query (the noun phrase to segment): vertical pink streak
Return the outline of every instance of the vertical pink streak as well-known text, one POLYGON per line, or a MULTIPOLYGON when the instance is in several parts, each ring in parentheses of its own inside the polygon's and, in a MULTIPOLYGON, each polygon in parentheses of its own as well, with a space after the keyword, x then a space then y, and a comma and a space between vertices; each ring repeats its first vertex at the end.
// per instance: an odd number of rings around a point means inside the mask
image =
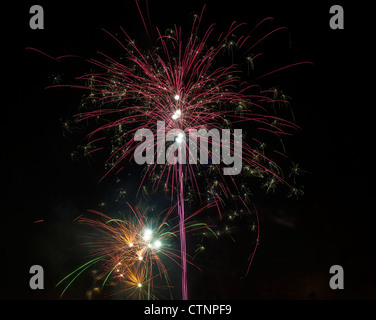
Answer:
POLYGON ((187 288, 187 284, 186 251, 186 241, 185 226, 184 197, 184 193, 183 182, 184 178, 181 161, 178 165, 178 180, 179 178, 178 187, 178 203, 179 225, 180 236, 181 254, 182 276, 182 300, 188 300, 187 288))

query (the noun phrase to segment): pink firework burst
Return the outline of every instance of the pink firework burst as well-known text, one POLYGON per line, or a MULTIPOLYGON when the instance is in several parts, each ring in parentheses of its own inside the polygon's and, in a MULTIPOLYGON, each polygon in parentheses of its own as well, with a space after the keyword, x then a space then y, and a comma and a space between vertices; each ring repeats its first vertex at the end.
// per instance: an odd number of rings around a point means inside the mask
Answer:
MULTIPOLYGON (((264 179, 267 191, 272 190, 279 181, 288 185, 278 164, 264 152, 264 143, 254 136, 249 139, 236 140, 234 128, 238 126, 259 134, 280 137, 288 135, 297 127, 294 123, 276 115, 274 111, 276 105, 288 105, 287 98, 276 90, 264 90, 258 85, 244 81, 244 73, 239 64, 224 62, 222 53, 243 50, 248 72, 261 53, 250 55, 250 51, 272 34, 285 28, 277 28, 251 42, 252 32, 271 18, 264 19, 247 36, 233 37, 245 25, 233 22, 227 31, 214 36, 214 24, 200 34, 199 28, 202 18, 203 10, 200 15, 196 15, 189 33, 186 37, 181 27, 176 26, 163 34, 157 27, 156 46, 150 49, 143 49, 122 29, 124 41, 106 31, 123 49, 125 55, 118 59, 100 52, 101 59, 87 59, 90 64, 101 71, 88 73, 76 78, 82 84, 64 85, 54 85, 59 87, 66 86, 88 90, 88 94, 84 100, 85 106, 90 105, 90 109, 81 110, 74 118, 77 123, 95 119, 99 124, 87 134, 88 142, 83 153, 87 155, 104 148, 94 146, 110 140, 111 150, 105 165, 108 169, 103 178, 111 172, 118 173, 138 156, 148 153, 153 155, 146 167, 140 183, 140 189, 146 181, 151 180, 154 190, 163 187, 166 192, 171 191, 171 200, 176 199, 180 224, 181 262, 182 270, 182 299, 188 299, 186 265, 185 214, 184 206, 185 194, 189 184, 190 191, 200 196, 203 184, 220 214, 224 199, 241 192, 233 174, 226 175, 223 170, 226 164, 222 164, 225 150, 234 157, 238 156, 241 160, 242 171, 241 176, 247 175, 264 179), (199 137, 201 143, 198 149, 193 151, 186 138, 192 139, 191 132, 196 132, 229 129, 228 137, 216 139, 208 135, 199 137), (144 129, 151 133, 151 140, 136 139, 137 132, 144 129), (213 179, 202 172, 214 172, 217 178, 213 179), (166 161, 168 156, 176 159, 173 163, 166 161), (190 160, 201 160, 206 153, 207 162, 190 160), (205 185, 198 179, 205 179, 205 185), (172 139, 167 138, 172 131, 172 139), (227 144, 224 150, 224 140, 227 144)), ((266 76, 283 69, 308 62, 299 62, 265 73, 266 76)), ((248 209, 244 195, 240 200, 248 209)))

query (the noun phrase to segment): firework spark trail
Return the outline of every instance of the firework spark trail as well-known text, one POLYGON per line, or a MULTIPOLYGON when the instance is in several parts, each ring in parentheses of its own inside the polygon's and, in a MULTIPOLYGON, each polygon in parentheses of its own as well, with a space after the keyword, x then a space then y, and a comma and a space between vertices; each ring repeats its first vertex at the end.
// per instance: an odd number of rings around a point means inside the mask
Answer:
MULTIPOLYGON (((173 129, 182 130, 186 135, 190 130, 232 128, 233 124, 252 123, 258 131, 267 133, 278 137, 289 134, 289 130, 298 128, 295 124, 282 118, 268 113, 268 106, 287 101, 276 97, 270 97, 270 90, 262 90, 258 85, 248 84, 241 79, 242 74, 238 65, 233 63, 227 66, 215 66, 222 52, 227 49, 231 50, 236 44, 239 49, 246 46, 251 35, 241 36, 235 43, 229 38, 243 25, 233 22, 228 30, 220 34, 215 45, 210 45, 210 40, 213 36, 214 24, 208 28, 200 40, 197 35, 205 6, 200 15, 195 16, 190 35, 186 41, 182 34, 182 29, 176 26, 164 35, 156 27, 158 47, 144 51, 138 47, 128 34, 121 28, 126 39, 123 43, 117 37, 106 31, 122 48, 126 53, 124 62, 120 62, 103 53, 99 53, 104 60, 88 59, 89 63, 103 70, 103 72, 85 74, 77 78, 84 85, 55 85, 50 87, 71 87, 89 90, 86 101, 91 101, 96 109, 80 111, 75 117, 77 123, 92 119, 105 118, 106 122, 98 126, 87 135, 89 143, 102 141, 95 137, 102 132, 107 132, 114 137, 111 153, 106 162, 109 167, 102 180, 112 171, 118 172, 123 168, 122 163, 135 157, 135 151, 142 142, 129 138, 140 129, 147 128, 152 131, 154 138, 158 136, 158 122, 164 122, 163 134, 173 129)), ((184 184, 189 176, 192 189, 200 193, 199 183, 196 178, 202 168, 197 164, 191 164, 188 159, 191 155, 188 144, 182 141, 177 148, 186 148, 186 163, 183 168, 181 158, 173 165, 155 163, 148 165, 140 184, 139 191, 147 177, 159 176, 152 185, 156 188, 164 181, 164 191, 176 189, 176 195, 171 191, 171 200, 176 196, 178 210, 181 247, 182 287, 182 297, 187 300, 185 218, 184 201, 184 184)), ((272 181, 287 183, 281 175, 279 166, 268 156, 243 141, 241 158, 243 163, 254 168, 263 176, 269 176, 272 181)), ((222 194, 228 197, 231 193, 231 188, 222 173, 219 164, 213 164, 222 182, 218 184, 222 194)), ((166 139, 157 140, 152 145, 155 160, 160 158, 159 150, 165 150, 166 139)), ((254 48, 274 33, 286 28, 276 28, 253 43, 246 52, 254 48)), ((212 161, 218 156, 213 152, 214 144, 211 148, 199 145, 212 161)), ((298 62, 266 73, 258 79, 290 67, 308 62, 298 62)), ((205 177, 212 199, 218 199, 217 192, 205 177)), ((230 139, 230 151, 236 153, 235 139, 230 139)), ((221 217, 221 200, 213 201, 221 217)), ((231 175, 228 182, 238 190, 235 180, 231 175)), ((93 145, 86 155, 102 149, 93 145)), ((266 18, 258 24, 251 32, 270 19, 266 18)), ((59 62, 65 56, 54 59, 59 62)), ((253 59, 261 55, 259 52, 253 59)))
MULTIPOLYGON (((183 173, 182 164, 180 160, 178 172, 179 178, 178 194, 179 192, 178 204, 179 226, 180 235, 181 251, 182 276, 182 300, 188 300, 187 281, 187 275, 186 254, 187 256, 186 249, 186 242, 185 221, 184 198, 184 182, 183 184, 184 177, 183 173)), ((180 155, 181 157, 181 152, 180 155)))

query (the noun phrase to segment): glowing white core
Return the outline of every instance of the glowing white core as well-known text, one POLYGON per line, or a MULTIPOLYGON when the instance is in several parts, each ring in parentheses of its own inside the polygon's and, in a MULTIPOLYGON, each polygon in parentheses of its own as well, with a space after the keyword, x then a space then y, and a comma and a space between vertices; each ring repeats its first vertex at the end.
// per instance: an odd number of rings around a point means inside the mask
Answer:
POLYGON ((151 240, 152 236, 152 231, 150 229, 146 229, 144 232, 143 238, 146 242, 147 241, 151 240))
POLYGON ((154 247, 156 248, 160 248, 161 246, 161 242, 158 240, 154 242, 154 247))
POLYGON ((175 141, 180 144, 184 139, 184 135, 185 134, 179 133, 176 138, 175 141))
POLYGON ((181 110, 177 109, 173 115, 172 114, 172 119, 175 120, 179 118, 182 114, 181 110))

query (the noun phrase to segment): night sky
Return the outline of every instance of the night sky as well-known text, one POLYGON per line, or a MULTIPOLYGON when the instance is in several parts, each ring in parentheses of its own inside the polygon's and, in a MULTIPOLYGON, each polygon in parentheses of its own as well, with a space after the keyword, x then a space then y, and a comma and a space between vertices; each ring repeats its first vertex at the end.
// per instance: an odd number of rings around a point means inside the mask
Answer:
MULTIPOLYGON (((272 36, 263 50, 267 55, 263 63, 255 66, 260 75, 272 69, 275 64, 280 66, 300 61, 311 61, 312 65, 298 66, 262 79, 259 83, 265 88, 277 85, 291 98, 296 123, 302 128, 286 141, 289 156, 307 172, 299 180, 304 186, 304 196, 298 199, 287 198, 285 194, 257 194, 253 200, 259 212, 261 227, 260 243, 248 276, 241 277, 253 245, 245 242, 235 243, 224 239, 211 243, 197 261, 203 271, 189 270, 189 294, 192 299, 376 299, 375 215, 372 186, 374 169, 373 156, 374 86, 371 53, 370 27, 363 8, 343 4, 345 12, 345 30, 331 30, 329 26, 329 9, 332 2, 256 1, 186 1, 182 3, 158 0, 148 4, 152 24, 163 30, 176 24, 190 28, 192 14, 200 11, 205 2, 207 6, 204 16, 205 26, 215 21, 217 30, 225 29, 235 20, 253 26, 266 17, 274 17, 271 27, 285 26, 289 30, 272 36), (334 290, 329 287, 329 268, 336 263, 344 268, 345 290, 334 290)), ((83 92, 72 89, 46 89, 52 82, 54 76, 60 76, 63 82, 88 71, 89 65, 78 59, 61 64, 26 48, 33 47, 55 57, 68 54, 95 58, 98 51, 120 55, 121 50, 100 28, 119 34, 121 26, 144 46, 148 42, 134 0, 97 2, 91 1, 62 2, 38 1, 45 11, 45 30, 31 30, 29 26, 29 9, 35 2, 23 2, 8 9, 9 30, 3 29, 4 77, 2 119, 2 153, 1 248, 2 287, 0 299, 59 299, 60 290, 54 288, 57 282, 83 262, 84 249, 80 246, 83 230, 72 221, 87 209, 116 210, 120 204, 114 201, 119 186, 113 177, 97 183, 104 173, 103 158, 100 154, 80 161, 72 161, 70 154, 82 141, 83 135, 64 133, 61 123, 76 113, 83 92), (45 289, 32 291, 29 287, 29 267, 35 264, 41 265, 45 272, 45 289), (99 205, 102 201, 107 204, 101 209, 99 205)), ((65 299, 86 299, 86 291, 91 285, 90 275, 86 275, 66 293, 65 299)), ((137 171, 130 171, 129 180, 121 181, 131 199, 136 186, 137 171)), ((167 202, 159 197, 154 206, 162 209, 167 202)))

